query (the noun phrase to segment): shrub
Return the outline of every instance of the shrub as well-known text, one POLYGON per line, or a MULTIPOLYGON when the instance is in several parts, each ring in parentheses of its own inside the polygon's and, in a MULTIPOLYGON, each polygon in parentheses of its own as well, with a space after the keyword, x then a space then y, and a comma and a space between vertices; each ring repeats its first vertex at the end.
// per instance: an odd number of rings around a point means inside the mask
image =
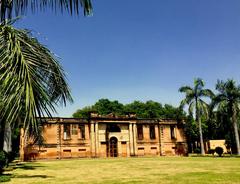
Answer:
POLYGON ((3 182, 9 182, 11 178, 11 176, 9 175, 0 175, 0 183, 3 182))
POLYGON ((215 149, 210 149, 209 148, 208 153, 214 155, 215 151, 215 149))
POLYGON ((221 147, 217 147, 216 146, 215 151, 219 156, 220 158, 222 156, 223 152, 223 148, 221 147))
POLYGON ((0 151, 0 175, 3 171, 3 169, 7 164, 7 159, 8 161, 7 156, 7 155, 4 151, 0 151))
POLYGON ((195 148, 194 151, 194 153, 200 154, 201 152, 200 148, 195 148))

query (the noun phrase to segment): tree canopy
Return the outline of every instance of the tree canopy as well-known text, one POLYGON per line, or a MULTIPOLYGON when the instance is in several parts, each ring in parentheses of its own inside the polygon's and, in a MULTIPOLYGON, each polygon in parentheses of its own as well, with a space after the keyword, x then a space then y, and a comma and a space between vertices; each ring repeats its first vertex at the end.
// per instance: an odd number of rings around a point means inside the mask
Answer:
POLYGON ((134 113, 140 118, 159 118, 176 119, 180 119, 185 118, 185 114, 184 111, 178 108, 168 104, 162 105, 161 103, 153 101, 139 102, 141 101, 135 101, 131 103, 125 105, 121 103, 116 100, 112 101, 108 99, 101 99, 93 105, 79 109, 73 114, 73 117, 80 118, 88 118, 89 112, 94 111, 96 111, 98 114, 105 115, 112 113, 116 114, 117 115, 124 115, 130 113, 134 113))

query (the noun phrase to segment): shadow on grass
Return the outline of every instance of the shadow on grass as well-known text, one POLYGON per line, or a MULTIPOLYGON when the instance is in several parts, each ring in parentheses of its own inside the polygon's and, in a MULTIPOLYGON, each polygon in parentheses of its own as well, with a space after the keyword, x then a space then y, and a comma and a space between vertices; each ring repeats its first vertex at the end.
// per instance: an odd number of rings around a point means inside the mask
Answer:
POLYGON ((28 163, 27 164, 23 163, 18 163, 14 166, 12 167, 15 169, 30 170, 35 170, 37 168, 44 167, 44 166, 36 164, 37 163, 32 164, 28 163))
POLYGON ((27 178, 25 179, 30 178, 44 178, 42 179, 49 178, 53 178, 53 176, 41 175, 15 175, 14 178, 27 178))
MULTIPOLYGON (((34 170, 38 168, 45 167, 41 165, 40 165, 37 163, 20 163, 14 162, 16 163, 10 163, 8 167, 4 169, 4 172, 9 172, 9 171, 11 172, 16 169, 27 170, 34 170)), ((42 175, 16 175, 8 173, 0 175, 0 182, 7 182, 11 180, 11 178, 41 178, 45 179, 46 178, 52 178, 52 176, 42 175)))

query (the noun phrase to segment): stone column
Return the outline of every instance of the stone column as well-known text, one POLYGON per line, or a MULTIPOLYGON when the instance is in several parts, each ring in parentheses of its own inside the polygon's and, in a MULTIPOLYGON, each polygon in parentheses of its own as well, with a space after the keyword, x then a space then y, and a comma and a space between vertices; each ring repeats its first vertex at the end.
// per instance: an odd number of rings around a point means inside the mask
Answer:
POLYGON ((96 121, 95 128, 95 147, 96 157, 100 156, 99 155, 99 141, 98 128, 98 124, 96 121))
POLYGON ((159 133, 160 147, 160 154, 161 156, 165 155, 164 146, 164 126, 160 124, 159 125, 159 133))
POLYGON ((94 122, 91 122, 90 132, 91 144, 91 157, 95 157, 95 139, 94 126, 94 122))
POLYGON ((58 122, 57 124, 57 155, 58 159, 61 159, 61 126, 58 122))
POLYGON ((134 151, 133 146, 133 132, 132 123, 129 123, 129 131, 130 145, 130 156, 134 155, 133 149, 134 151))
POLYGON ((134 150, 134 152, 133 150, 135 157, 137 154, 137 132, 136 123, 134 123, 133 126, 133 143, 134 147, 133 145, 134 150))

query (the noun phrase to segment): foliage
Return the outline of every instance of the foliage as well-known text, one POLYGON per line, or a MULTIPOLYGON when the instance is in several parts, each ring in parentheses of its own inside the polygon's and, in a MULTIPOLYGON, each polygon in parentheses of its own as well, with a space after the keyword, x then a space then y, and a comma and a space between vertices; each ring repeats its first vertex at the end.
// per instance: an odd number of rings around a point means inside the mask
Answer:
POLYGON ((88 15, 91 14, 92 10, 92 5, 90 0, 39 0, 1 0, 0 7, 0 11, 1 21, 5 20, 6 18, 10 19, 15 16, 18 16, 26 14, 27 10, 31 9, 33 11, 31 12, 40 11, 38 10, 43 11, 47 8, 50 8, 55 11, 58 9, 62 12, 66 11, 70 13, 71 15, 74 14, 78 15, 79 13, 80 7, 82 7, 84 11, 84 15, 88 15))
POLYGON ((203 89, 204 85, 204 83, 202 79, 198 78, 194 80, 194 86, 193 88, 189 86, 183 86, 178 90, 181 92, 185 93, 185 97, 181 102, 180 106, 182 109, 185 105, 189 105, 188 106, 189 115, 191 116, 195 115, 195 119, 198 123, 199 134, 200 140, 201 150, 201 154, 205 154, 204 148, 202 128, 202 118, 205 118, 203 117, 208 116, 208 109, 209 111, 208 105, 203 99, 203 97, 213 97, 213 93, 211 90, 207 89, 203 89))
POLYGON ((174 107, 170 105, 166 104, 163 107, 162 104, 158 102, 150 101, 145 102, 135 101, 129 104, 124 105, 115 100, 113 101, 108 100, 110 99, 101 99, 92 106, 88 106, 81 109, 78 109, 73 115, 73 117, 84 118, 88 118, 90 112, 94 111, 101 115, 106 115, 112 113, 116 115, 124 115, 130 113, 134 113, 140 118, 158 118, 177 119, 182 119, 186 117, 184 111, 181 109, 174 107))
POLYGON ((232 80, 227 80, 226 82, 222 81, 219 80, 216 85, 216 89, 218 93, 214 98, 212 104, 212 110, 215 106, 216 107, 221 111, 225 110, 228 121, 226 122, 230 121, 233 127, 230 128, 226 129, 233 134, 235 139, 235 143, 238 155, 240 155, 240 143, 238 125, 238 116, 240 111, 239 107, 240 103, 240 86, 236 84, 236 82, 232 80), (232 132, 231 129, 231 128, 232 128, 232 132))
POLYGON ((88 119, 90 114, 90 112, 94 111, 92 106, 89 106, 85 107, 81 109, 79 109, 75 112, 74 112, 72 116, 75 118, 84 118, 88 119))
POLYGON ((3 105, 1 109, 2 117, 5 117, 6 122, 10 123, 17 122, 22 122, 25 128, 29 130, 31 129, 34 134, 38 135, 38 122, 35 117, 42 117, 45 115, 51 116, 51 111, 55 111, 54 104, 66 104, 66 100, 72 100, 63 70, 56 58, 48 49, 39 43, 37 39, 32 36, 30 31, 17 29, 11 26, 12 21, 5 24, 0 24, 0 80, 2 81, 1 90, 3 105))
POLYGON ((116 114, 117 115, 122 115, 123 113, 123 104, 119 103, 117 100, 111 101, 107 99, 101 99, 97 102, 96 102, 93 108, 95 110, 100 114, 102 115, 106 115, 112 113, 116 114))
POLYGON ((199 148, 195 148, 194 151, 194 153, 200 154, 201 153, 201 149, 199 148))
POLYGON ((221 147, 217 147, 216 146, 215 151, 219 156, 220 158, 222 156, 223 152, 223 148, 221 147))
POLYGON ((214 155, 215 151, 215 149, 210 149, 209 148, 208 153, 214 155))
POLYGON ((7 159, 8 161, 7 156, 7 155, 4 151, 0 151, 0 175, 2 173, 3 169, 7 164, 7 159))
POLYGON ((3 182, 9 182, 11 180, 11 176, 9 175, 0 175, 0 183, 3 182))

